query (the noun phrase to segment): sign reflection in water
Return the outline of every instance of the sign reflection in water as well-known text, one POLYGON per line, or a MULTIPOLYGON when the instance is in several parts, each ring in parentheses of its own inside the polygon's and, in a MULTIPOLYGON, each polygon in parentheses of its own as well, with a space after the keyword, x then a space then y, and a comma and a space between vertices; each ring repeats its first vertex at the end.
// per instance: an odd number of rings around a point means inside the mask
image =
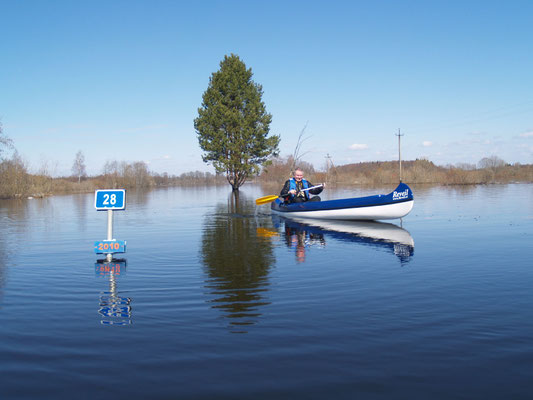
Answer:
POLYGON ((245 200, 243 195, 237 192, 230 195, 227 204, 218 204, 214 213, 206 216, 204 224, 201 246, 201 259, 209 278, 206 287, 212 297, 210 301, 212 307, 221 311, 224 318, 230 319, 229 325, 233 333, 246 333, 246 326, 256 324, 261 315, 261 307, 270 304, 265 295, 268 285, 268 274, 275 260, 272 244, 269 240, 257 234, 257 223, 254 217, 255 207, 253 203, 245 200))
POLYGON ((367 246, 377 247, 390 250, 400 261, 402 265, 408 263, 414 253, 414 240, 408 231, 394 224, 370 221, 344 221, 291 219, 272 215, 273 225, 282 229, 287 246, 296 250, 297 261, 304 262, 306 248, 314 245, 325 246, 329 239, 352 242, 367 246))
POLYGON ((121 297, 117 291, 117 278, 126 273, 126 260, 114 260, 110 263, 105 260, 99 260, 95 265, 95 272, 98 277, 109 277, 109 291, 105 291, 101 292, 98 312, 102 316, 101 324, 106 325, 128 325, 132 323, 131 316, 131 298, 127 297, 121 297))

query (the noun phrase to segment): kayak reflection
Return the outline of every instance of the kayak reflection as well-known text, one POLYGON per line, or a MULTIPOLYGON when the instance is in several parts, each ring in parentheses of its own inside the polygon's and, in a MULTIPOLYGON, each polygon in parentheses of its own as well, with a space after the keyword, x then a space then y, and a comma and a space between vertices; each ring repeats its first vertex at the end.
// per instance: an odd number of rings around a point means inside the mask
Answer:
POLYGON ((414 253, 414 240, 408 231, 394 224, 371 221, 349 221, 315 220, 311 221, 300 219, 272 216, 274 225, 283 229, 283 233, 287 246, 296 250, 296 257, 298 262, 305 262, 305 248, 311 246, 325 246, 328 239, 353 242, 368 246, 389 250, 398 257, 402 264, 408 262, 414 253))

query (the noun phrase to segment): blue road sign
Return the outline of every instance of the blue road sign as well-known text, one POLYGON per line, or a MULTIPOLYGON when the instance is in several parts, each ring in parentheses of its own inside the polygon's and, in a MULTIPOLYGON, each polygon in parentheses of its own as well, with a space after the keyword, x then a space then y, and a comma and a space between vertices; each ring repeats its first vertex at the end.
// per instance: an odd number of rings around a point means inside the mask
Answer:
POLYGON ((126 253, 126 241, 116 240, 106 240, 102 241, 95 241, 94 246, 94 250, 96 254, 103 254, 126 253))
POLYGON ((124 210, 126 206, 126 196, 125 189, 114 189, 112 190, 96 190, 95 195, 95 208, 98 210, 124 210))

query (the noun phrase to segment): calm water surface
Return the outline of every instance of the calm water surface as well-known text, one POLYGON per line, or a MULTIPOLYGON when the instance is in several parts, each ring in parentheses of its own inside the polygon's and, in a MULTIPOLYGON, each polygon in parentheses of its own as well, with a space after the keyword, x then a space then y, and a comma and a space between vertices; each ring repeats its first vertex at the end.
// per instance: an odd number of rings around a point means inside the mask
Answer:
MULTIPOLYGON (((122 262, 102 265, 93 251, 93 242, 106 239, 106 213, 94 210, 94 194, 0 202, 0 399, 54 399, 67 396, 82 399, 208 399, 327 399, 472 399, 531 398, 533 388, 533 185, 516 184, 455 188, 415 188, 415 206, 410 216, 392 223, 306 223, 272 217, 267 206, 256 207, 253 199, 268 194, 258 186, 244 186, 237 201, 227 188, 173 188, 142 193, 128 192, 126 212, 115 212, 115 238, 128 241, 122 262)), ((327 190, 323 199, 375 194, 377 190, 327 190)))

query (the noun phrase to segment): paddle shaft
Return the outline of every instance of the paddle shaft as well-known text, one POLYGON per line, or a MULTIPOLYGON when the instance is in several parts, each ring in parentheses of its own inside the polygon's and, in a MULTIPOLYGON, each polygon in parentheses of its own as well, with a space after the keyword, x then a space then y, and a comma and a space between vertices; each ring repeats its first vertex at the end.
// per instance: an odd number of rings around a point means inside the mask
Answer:
POLYGON ((301 190, 301 192, 303 192, 318 188, 323 187, 323 185, 321 184, 319 185, 318 185, 305 189, 301 190))

